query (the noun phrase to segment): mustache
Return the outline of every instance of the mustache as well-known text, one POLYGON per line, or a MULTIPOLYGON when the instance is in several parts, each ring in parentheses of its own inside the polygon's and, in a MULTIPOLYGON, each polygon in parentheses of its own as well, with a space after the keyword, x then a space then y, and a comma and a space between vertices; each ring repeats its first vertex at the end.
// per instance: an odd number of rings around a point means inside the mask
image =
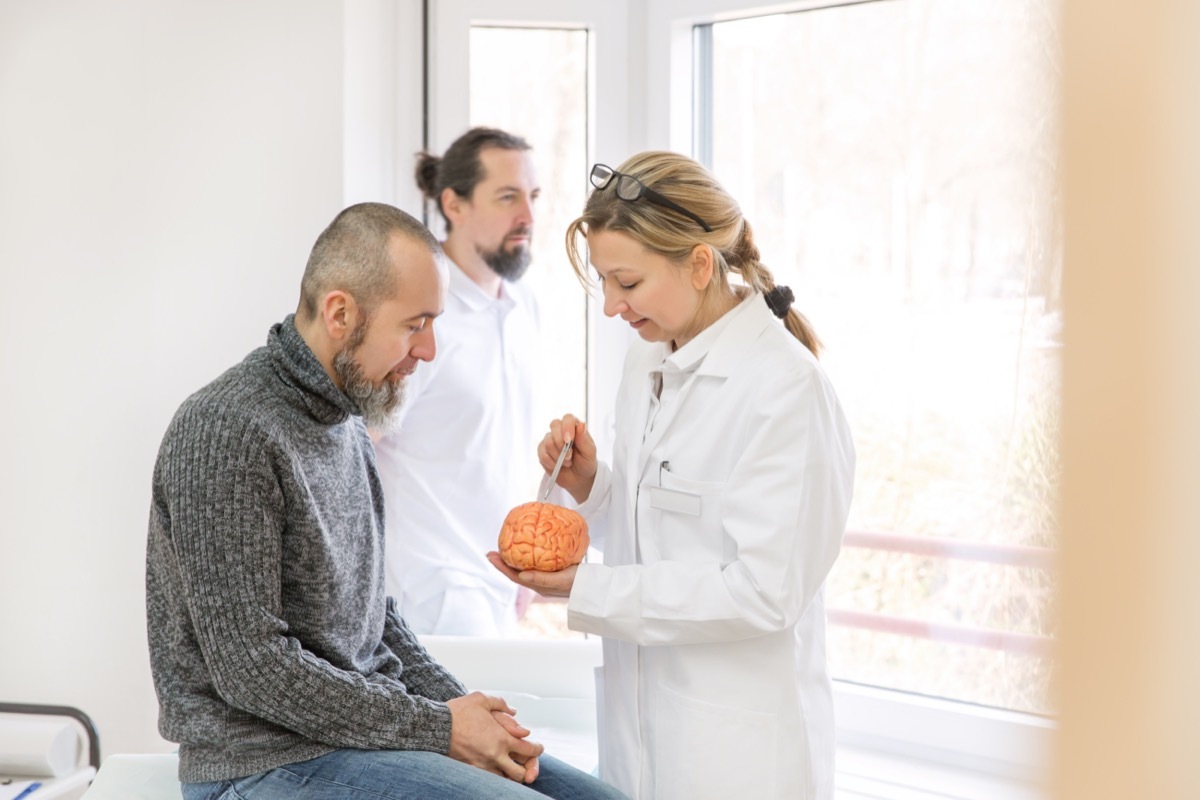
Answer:
POLYGON ((513 229, 510 233, 506 235, 506 239, 518 236, 523 236, 527 237, 531 236, 532 230, 531 226, 521 226, 521 227, 513 229))

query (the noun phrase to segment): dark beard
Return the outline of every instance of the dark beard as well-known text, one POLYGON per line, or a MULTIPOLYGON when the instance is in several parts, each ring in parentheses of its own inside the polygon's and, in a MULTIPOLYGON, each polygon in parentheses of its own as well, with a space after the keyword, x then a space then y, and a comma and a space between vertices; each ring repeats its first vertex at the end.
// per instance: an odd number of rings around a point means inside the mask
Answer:
POLYGON ((386 376, 380 384, 374 384, 366 377, 360 364, 355 360, 354 355, 364 339, 367 331, 367 321, 363 320, 353 331, 345 347, 334 356, 333 365, 335 373, 342 384, 343 390, 359 407, 367 427, 383 432, 389 429, 393 412, 402 405, 404 398, 403 381, 394 381, 386 376))
POLYGON ((524 245, 511 252, 505 250, 503 244, 497 250, 488 252, 480 250, 479 254, 492 271, 502 278, 514 282, 520 280, 527 270, 531 261, 531 254, 528 246, 524 245))

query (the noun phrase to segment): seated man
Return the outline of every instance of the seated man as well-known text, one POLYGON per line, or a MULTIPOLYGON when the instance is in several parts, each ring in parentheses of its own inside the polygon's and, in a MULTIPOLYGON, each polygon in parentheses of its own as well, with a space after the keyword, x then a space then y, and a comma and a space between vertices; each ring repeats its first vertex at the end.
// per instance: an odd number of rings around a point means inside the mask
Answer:
POLYGON ((435 355, 433 322, 445 303, 446 270, 437 241, 413 217, 384 204, 360 204, 344 210, 318 238, 303 276, 299 309, 271 329, 265 345, 184 402, 165 433, 154 472, 147 559, 147 613, 151 665, 160 704, 160 732, 178 743, 184 798, 419 798, 621 797, 605 784, 542 753, 502 698, 470 693, 426 653, 383 592, 384 527, 382 494, 366 425, 386 428, 389 415, 402 402, 404 378, 435 355))

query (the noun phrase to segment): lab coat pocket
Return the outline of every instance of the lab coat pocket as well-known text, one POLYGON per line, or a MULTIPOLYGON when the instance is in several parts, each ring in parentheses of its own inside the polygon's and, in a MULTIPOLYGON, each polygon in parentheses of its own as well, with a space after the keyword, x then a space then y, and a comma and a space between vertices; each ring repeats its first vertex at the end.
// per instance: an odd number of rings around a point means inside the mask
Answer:
POLYGON ((664 470, 659 477, 658 485, 646 486, 652 518, 649 540, 653 551, 661 560, 696 561, 720 560, 723 564, 730 559, 723 538, 721 511, 724 483, 690 480, 664 470))
POLYGON ((656 749, 654 797, 658 800, 740 797, 755 798, 773 798, 776 791, 776 744, 778 721, 776 714, 720 705, 689 697, 661 685, 657 690, 654 740, 656 749))

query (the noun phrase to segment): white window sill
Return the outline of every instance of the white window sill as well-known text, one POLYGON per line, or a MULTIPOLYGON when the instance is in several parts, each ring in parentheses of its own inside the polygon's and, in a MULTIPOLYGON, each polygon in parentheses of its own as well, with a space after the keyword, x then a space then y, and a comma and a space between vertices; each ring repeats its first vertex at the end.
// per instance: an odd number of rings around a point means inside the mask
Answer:
POLYGON ((850 747, 839 747, 837 755, 837 769, 834 800, 1045 800, 1046 795, 1035 783, 1001 777, 982 772, 923 761, 911 756, 899 756, 850 747))
POLYGON ((838 733, 836 800, 1043 800, 1048 796, 1042 787, 1047 772, 1054 724, 1046 718, 835 681, 834 694, 838 733))

